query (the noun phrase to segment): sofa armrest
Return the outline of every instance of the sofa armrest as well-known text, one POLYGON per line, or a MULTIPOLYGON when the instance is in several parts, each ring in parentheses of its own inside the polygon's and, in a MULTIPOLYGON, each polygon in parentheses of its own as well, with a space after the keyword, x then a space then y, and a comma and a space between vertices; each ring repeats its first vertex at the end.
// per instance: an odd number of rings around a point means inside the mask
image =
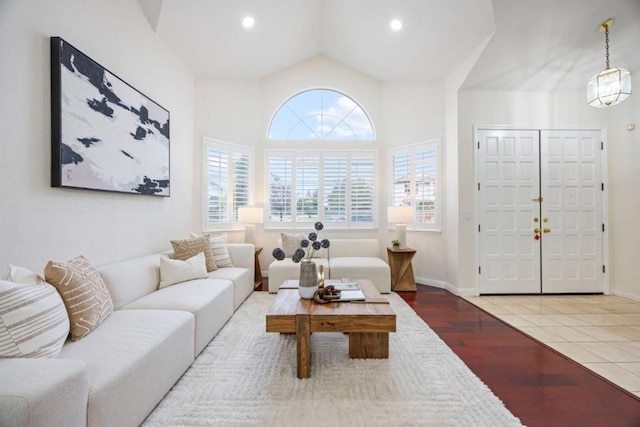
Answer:
POLYGON ((0 426, 84 426, 87 422, 88 375, 85 363, 79 360, 69 359, 0 359, 0 426))
POLYGON ((226 245, 234 267, 241 267, 250 269, 252 278, 255 270, 255 247, 253 244, 235 243, 230 243, 226 245))

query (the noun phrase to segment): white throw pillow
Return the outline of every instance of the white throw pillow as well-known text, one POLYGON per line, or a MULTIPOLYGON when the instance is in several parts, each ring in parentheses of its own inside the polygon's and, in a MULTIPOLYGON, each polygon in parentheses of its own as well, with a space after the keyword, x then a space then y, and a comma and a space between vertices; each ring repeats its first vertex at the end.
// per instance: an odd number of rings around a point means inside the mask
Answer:
POLYGON ((10 264, 9 267, 9 273, 6 279, 8 281, 21 284, 30 284, 39 285, 46 284, 46 281, 41 276, 34 272, 26 268, 10 264))
POLYGON ((160 257, 160 281, 159 288, 163 288, 174 284, 190 280, 204 278, 208 277, 206 266, 205 254, 201 252, 194 256, 185 260, 176 260, 165 257, 160 257))
POLYGON ((0 281, 0 357, 9 358, 15 357, 26 358, 54 358, 60 353, 61 349, 69 334, 70 324, 64 302, 55 288, 48 284, 36 284, 28 285, 15 283, 7 281, 0 281))
MULTIPOLYGON (((222 235, 215 236, 211 235, 210 240, 211 246, 214 254, 216 266, 217 268, 234 267, 227 247, 227 234, 220 234, 222 235)), ((201 237, 195 233, 191 233, 191 237, 201 237)))

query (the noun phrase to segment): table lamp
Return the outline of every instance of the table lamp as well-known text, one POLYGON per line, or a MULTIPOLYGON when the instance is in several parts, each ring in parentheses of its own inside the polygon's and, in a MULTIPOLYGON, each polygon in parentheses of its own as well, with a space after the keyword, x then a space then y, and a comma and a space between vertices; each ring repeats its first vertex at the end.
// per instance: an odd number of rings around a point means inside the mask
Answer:
POLYGON ((406 248, 406 224, 414 222, 415 215, 414 208, 410 206, 395 206, 387 208, 388 219, 388 223, 395 224, 396 238, 400 243, 399 248, 402 249, 406 248))
POLYGON ((255 224, 263 223, 263 208, 249 207, 242 207, 238 209, 238 222, 245 224, 245 242, 250 243, 255 245, 255 224))

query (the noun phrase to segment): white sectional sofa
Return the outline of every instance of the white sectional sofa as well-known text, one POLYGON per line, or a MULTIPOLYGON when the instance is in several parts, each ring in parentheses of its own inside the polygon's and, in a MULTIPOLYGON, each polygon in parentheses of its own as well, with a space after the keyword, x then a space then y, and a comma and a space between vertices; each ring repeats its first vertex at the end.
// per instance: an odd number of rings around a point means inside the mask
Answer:
POLYGON ((0 359, 0 426, 137 426, 142 422, 254 289, 254 246, 249 244, 228 244, 227 248, 234 266, 209 272, 208 278, 192 280, 159 289, 160 253, 116 263, 98 268, 112 298, 114 310, 97 328, 79 341, 65 343, 59 356, 54 359, 0 359))
MULTIPOLYGON (((380 257, 380 245, 378 239, 330 239, 330 246, 322 256, 314 259, 315 264, 324 266, 325 278, 334 279, 370 279, 381 293, 389 293, 391 289, 391 278, 389 264, 380 257)), ((300 265, 293 262, 289 257, 281 261, 275 260, 269 265, 268 273, 269 283, 269 292, 276 293, 284 280, 299 279, 300 265)))

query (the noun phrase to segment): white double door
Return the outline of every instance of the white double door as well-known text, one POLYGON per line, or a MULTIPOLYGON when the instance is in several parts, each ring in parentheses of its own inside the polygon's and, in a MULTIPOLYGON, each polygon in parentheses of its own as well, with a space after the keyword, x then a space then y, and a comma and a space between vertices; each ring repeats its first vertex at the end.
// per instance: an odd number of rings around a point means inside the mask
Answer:
POLYGON ((480 294, 555 293, 603 293, 604 282, 603 249, 603 197, 601 131, 545 130, 506 130, 482 129, 478 131, 477 165, 478 187, 478 230, 479 290, 480 294))

